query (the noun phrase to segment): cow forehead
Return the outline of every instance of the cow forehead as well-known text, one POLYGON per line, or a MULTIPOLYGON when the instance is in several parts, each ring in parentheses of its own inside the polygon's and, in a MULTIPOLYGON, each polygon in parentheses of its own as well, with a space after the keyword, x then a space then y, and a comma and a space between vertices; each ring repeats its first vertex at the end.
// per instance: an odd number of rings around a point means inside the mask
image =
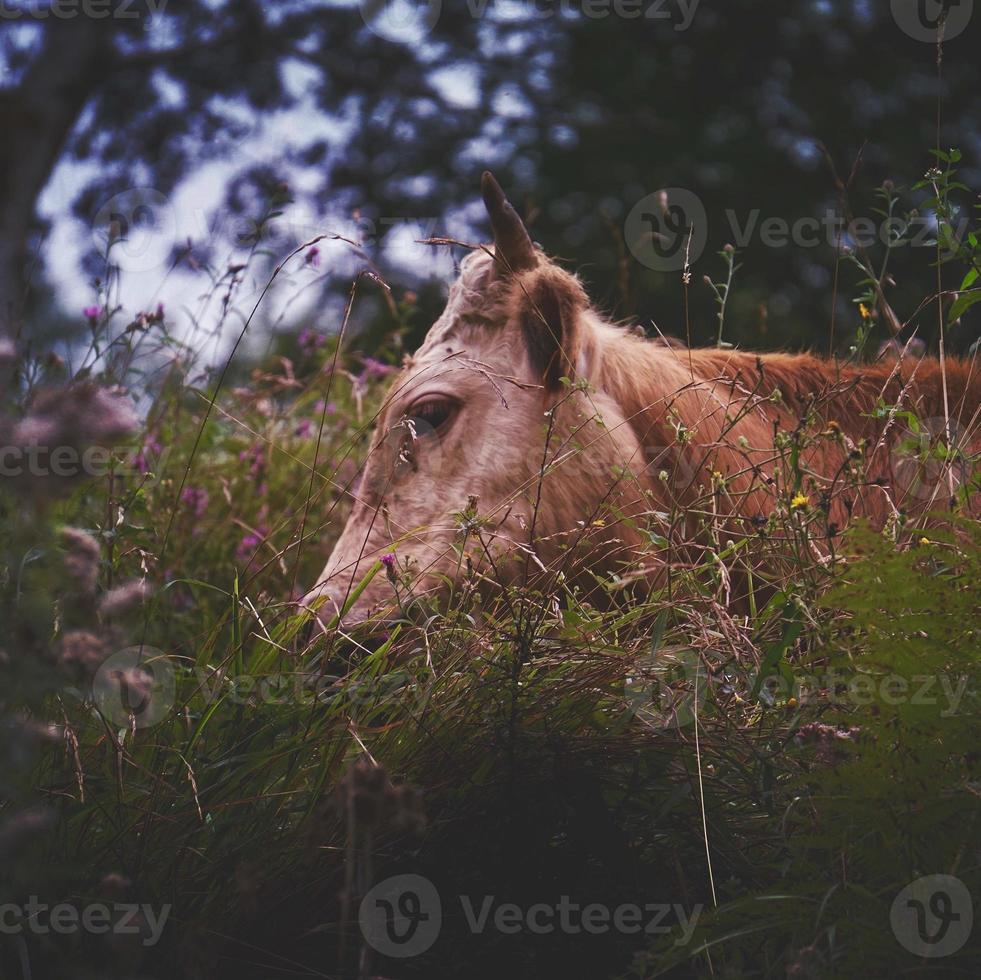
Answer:
POLYGON ((448 345, 469 346, 480 342, 482 331, 494 326, 503 326, 507 318, 501 288, 492 282, 493 257, 487 252, 478 248, 462 262, 457 280, 451 286, 444 311, 430 329, 413 360, 420 361, 432 355, 440 356, 446 353, 444 348, 448 345))

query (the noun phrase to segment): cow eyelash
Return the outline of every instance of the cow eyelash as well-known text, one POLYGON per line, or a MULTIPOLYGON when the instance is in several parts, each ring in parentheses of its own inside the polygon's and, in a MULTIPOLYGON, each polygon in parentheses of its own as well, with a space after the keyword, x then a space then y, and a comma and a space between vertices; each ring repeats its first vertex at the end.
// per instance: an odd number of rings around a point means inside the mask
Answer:
POLYGON ((405 412, 405 418, 414 423, 424 423, 424 429, 418 434, 422 434, 428 430, 432 430, 438 433, 445 429, 457 411, 458 406, 456 402, 445 398, 432 398, 420 402, 412 406, 405 412))

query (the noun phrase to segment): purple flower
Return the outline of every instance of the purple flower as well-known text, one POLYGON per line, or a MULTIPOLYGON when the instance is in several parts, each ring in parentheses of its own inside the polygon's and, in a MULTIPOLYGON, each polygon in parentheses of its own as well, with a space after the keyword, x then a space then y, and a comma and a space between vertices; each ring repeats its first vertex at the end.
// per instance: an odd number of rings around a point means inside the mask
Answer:
POLYGON ((143 604, 150 595, 150 590, 144 582, 138 581, 132 581, 109 591, 102 599, 99 606, 100 615, 110 619, 120 616, 134 607, 143 604))
POLYGON ((395 553, 388 553, 380 557, 380 563, 384 566, 386 574, 389 580, 394 583, 396 579, 397 569, 397 559, 395 553))
POLYGON ((315 268, 319 268, 321 264, 321 254, 318 246, 315 245, 308 249, 305 255, 305 263, 315 268))
POLYGON ((242 561, 251 561, 257 551, 263 543, 268 534, 268 530, 264 527, 260 526, 253 531, 245 535, 237 548, 236 555, 237 560, 242 561))
POLYGON ((361 380, 377 380, 382 379, 394 373, 397 369, 374 358, 367 356, 362 357, 364 369, 361 376, 361 380))
POLYGON ((297 339, 298 345, 303 353, 308 355, 312 354, 326 343, 327 338, 323 334, 308 328, 306 328, 300 331, 297 339))
POLYGON ((314 432, 314 426, 311 419, 302 419, 295 429, 295 434, 297 437, 304 438, 308 437, 314 432))
POLYGON ((185 487, 181 495, 182 502, 187 505, 194 514, 197 519, 201 519, 207 511, 210 500, 209 492, 203 488, 185 487))
POLYGON ((325 403, 326 402, 322 399, 315 404, 314 409, 315 414, 320 415, 332 415, 337 413, 337 406, 333 401, 325 403))
POLYGON ((92 326, 95 326, 103 313, 103 307, 96 305, 91 305, 84 308, 82 312, 84 317, 89 321, 92 326))
POLYGON ((264 450, 261 445, 255 445, 243 451, 239 454, 240 461, 250 463, 249 473, 252 478, 257 478, 262 472, 266 465, 266 459, 264 450))
POLYGON ((163 450, 161 444, 151 435, 146 437, 142 447, 134 459, 134 464, 141 475, 147 475, 151 469, 150 457, 159 457, 163 450))

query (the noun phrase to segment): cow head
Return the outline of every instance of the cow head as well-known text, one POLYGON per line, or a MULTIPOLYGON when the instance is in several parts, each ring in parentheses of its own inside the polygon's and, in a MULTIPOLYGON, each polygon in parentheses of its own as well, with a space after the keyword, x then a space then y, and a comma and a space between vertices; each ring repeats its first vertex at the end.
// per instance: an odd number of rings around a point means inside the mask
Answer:
POLYGON ((577 279, 544 258, 491 174, 483 175, 482 192, 494 234, 494 247, 476 249, 464 260, 443 312, 385 397, 349 519, 318 582, 305 598, 308 605, 318 603, 322 620, 331 618, 383 555, 389 568, 376 576, 345 615, 345 623, 399 611, 408 597, 404 582, 411 581, 413 597, 466 575, 501 581, 537 572, 575 578, 584 561, 578 539, 590 531, 590 546, 601 552, 585 562, 593 571, 613 568, 637 542, 608 512, 636 506, 638 482, 627 472, 639 455, 635 437, 611 397, 587 384, 600 326, 577 279))

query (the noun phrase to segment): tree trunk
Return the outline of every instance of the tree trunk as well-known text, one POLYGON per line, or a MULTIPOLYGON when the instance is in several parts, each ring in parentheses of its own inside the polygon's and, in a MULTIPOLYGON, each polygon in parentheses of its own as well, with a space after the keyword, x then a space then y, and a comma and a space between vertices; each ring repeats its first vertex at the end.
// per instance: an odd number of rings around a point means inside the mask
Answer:
POLYGON ((47 22, 42 48, 17 88, 0 94, 0 336, 20 336, 24 328, 24 313, 30 294, 28 242, 34 220, 37 201, 84 106, 112 68, 111 32, 101 21, 84 17, 51 20, 47 22))

